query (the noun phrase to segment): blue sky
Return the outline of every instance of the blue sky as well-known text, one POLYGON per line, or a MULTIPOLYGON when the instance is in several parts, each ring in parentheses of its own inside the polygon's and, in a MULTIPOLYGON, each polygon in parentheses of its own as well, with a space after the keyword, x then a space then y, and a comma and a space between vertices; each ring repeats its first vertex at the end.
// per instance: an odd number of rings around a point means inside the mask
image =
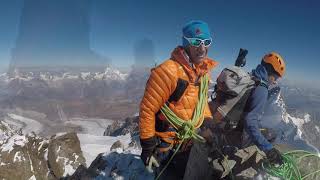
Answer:
MULTIPOLYGON (((91 27, 91 48, 98 53, 111 59, 116 66, 130 66, 133 62, 133 45, 138 41, 145 38, 151 39, 154 43, 156 59, 158 63, 170 57, 170 53, 175 46, 181 44, 181 29, 186 22, 199 19, 207 22, 211 28, 214 43, 210 49, 209 56, 220 62, 220 69, 225 66, 233 64, 240 47, 249 49, 247 69, 251 69, 260 62, 262 56, 269 51, 276 51, 283 55, 287 63, 287 78, 320 83, 319 77, 320 37, 320 3, 315 0, 288 0, 284 1, 268 0, 227 0, 200 0, 194 1, 187 0, 175 1, 171 0, 155 1, 146 0, 142 1, 126 0, 111 1, 101 0, 92 0, 91 27)), ((0 65, 3 69, 10 62, 10 50, 15 47, 19 24, 20 12, 23 5, 23 0, 2 0, 0 8, 0 65)))

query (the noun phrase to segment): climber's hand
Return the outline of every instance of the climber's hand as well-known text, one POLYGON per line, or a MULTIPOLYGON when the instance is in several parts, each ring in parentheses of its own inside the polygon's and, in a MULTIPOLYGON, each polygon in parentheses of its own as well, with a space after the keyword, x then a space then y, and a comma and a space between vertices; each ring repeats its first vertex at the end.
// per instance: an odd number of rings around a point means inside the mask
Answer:
POLYGON ((154 168, 158 168, 160 166, 159 163, 156 158, 152 155, 153 156, 151 156, 147 159, 147 163, 146 168, 148 172, 152 173, 154 172, 154 168))
POLYGON ((272 149, 266 152, 267 159, 268 159, 270 163, 275 164, 283 165, 281 164, 283 164, 283 160, 280 152, 278 152, 280 151, 274 148, 272 148, 272 149))

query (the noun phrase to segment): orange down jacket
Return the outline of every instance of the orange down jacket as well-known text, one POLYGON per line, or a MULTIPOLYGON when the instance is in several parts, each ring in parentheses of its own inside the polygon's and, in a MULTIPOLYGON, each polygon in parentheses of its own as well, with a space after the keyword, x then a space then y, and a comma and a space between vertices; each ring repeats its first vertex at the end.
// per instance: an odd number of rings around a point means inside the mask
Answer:
MULTIPOLYGON (((161 138, 168 138, 176 136, 174 132, 156 132, 155 124, 155 115, 168 100, 170 96, 174 91, 177 85, 178 78, 188 81, 189 84, 183 94, 177 102, 170 102, 169 105, 170 109, 179 117, 185 120, 188 120, 192 118, 193 113, 198 101, 198 97, 199 85, 197 85, 200 77, 207 73, 212 69, 217 66, 217 62, 207 58, 197 65, 191 65, 188 60, 186 53, 182 47, 177 47, 172 53, 171 58, 151 70, 151 74, 147 82, 144 94, 140 106, 140 117, 139 121, 140 135, 141 140, 157 136, 161 138)), ((208 104, 205 107, 204 117, 212 117, 208 104)))

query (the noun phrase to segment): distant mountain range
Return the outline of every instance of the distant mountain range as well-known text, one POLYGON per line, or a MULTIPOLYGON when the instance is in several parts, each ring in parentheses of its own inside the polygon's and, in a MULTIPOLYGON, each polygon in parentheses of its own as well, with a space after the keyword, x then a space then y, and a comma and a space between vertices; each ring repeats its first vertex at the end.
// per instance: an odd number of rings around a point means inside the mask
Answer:
POLYGON ((13 108, 18 107, 24 109, 45 113, 49 119, 54 120, 61 119, 61 111, 68 117, 79 116, 109 118, 120 119, 133 114, 137 111, 137 104, 143 93, 143 90, 136 90, 144 87, 146 79, 136 75, 134 70, 130 73, 123 73, 116 69, 108 67, 103 71, 67 71, 63 70, 59 71, 44 71, 18 72, 17 70, 13 75, 5 74, 0 75, 0 91, 3 95, 0 99, 0 107, 5 108, 13 108), (121 109, 121 113, 116 109, 121 109))

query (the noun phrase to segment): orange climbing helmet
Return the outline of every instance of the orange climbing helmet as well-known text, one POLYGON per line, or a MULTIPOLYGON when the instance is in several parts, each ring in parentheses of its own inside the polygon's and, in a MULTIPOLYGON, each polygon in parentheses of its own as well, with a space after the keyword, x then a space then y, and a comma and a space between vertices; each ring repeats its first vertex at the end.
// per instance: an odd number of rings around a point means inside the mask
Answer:
POLYGON ((266 54, 263 58, 262 60, 264 63, 269 64, 272 66, 274 71, 281 77, 283 77, 284 74, 286 69, 285 61, 283 59, 279 54, 275 52, 273 52, 266 54))

